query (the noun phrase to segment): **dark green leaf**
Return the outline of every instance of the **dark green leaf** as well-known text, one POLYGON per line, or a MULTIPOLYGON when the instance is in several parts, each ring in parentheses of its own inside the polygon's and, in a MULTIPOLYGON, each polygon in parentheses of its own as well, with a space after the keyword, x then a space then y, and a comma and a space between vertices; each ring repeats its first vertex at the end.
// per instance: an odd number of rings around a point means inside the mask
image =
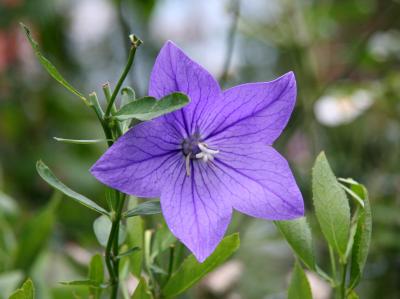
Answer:
POLYGON ((324 153, 322 152, 317 158, 313 170, 313 178, 312 182, 313 192, 313 198, 316 215, 323 233, 329 244, 343 257, 345 253, 349 235, 350 223, 350 209, 348 200, 344 191, 340 186, 329 165, 324 153))
POLYGON ((362 184, 352 185, 352 190, 356 193, 363 199, 364 203, 364 209, 360 212, 357 224, 357 228, 354 240, 351 257, 350 285, 352 289, 357 286, 361 278, 368 254, 371 238, 372 225, 372 221, 371 210, 368 195, 366 188, 362 184))
POLYGON ((131 299, 151 299, 153 298, 151 294, 148 290, 146 282, 144 279, 145 278, 140 278, 140 279, 139 283, 134 292, 132 295, 131 299))
MULTIPOLYGON (((104 281, 104 268, 102 259, 102 255, 97 254, 92 257, 92 258, 89 265, 89 272, 88 274, 89 280, 93 281, 98 286, 100 286, 104 281)), ((103 289, 99 288, 90 287, 89 292, 91 296, 90 298, 93 299, 100 299, 102 290, 103 289)))
MULTIPOLYGON (((108 216, 102 215, 95 220, 93 224, 93 227, 95 235, 99 243, 104 247, 106 247, 111 230, 112 226, 112 223, 108 216)), ((125 226, 121 223, 120 222, 119 229, 119 237, 118 241, 120 246, 124 241, 126 236, 126 231, 125 226)))
POLYGON ((150 215, 157 214, 161 213, 161 208, 160 203, 157 199, 157 201, 147 201, 140 204, 136 206, 132 209, 128 211, 123 215, 126 217, 130 217, 137 216, 150 215))
POLYGON ((240 246, 239 234, 233 234, 223 239, 211 256, 210 256, 202 263, 197 262, 196 258, 192 255, 185 259, 185 260, 181 266, 172 276, 161 292, 168 298, 175 297, 189 288, 211 271, 220 265, 232 255, 240 246))
POLYGON ((291 280, 288 291, 288 299, 312 299, 312 295, 310 286, 306 275, 299 262, 297 261, 296 261, 292 275, 291 280))
POLYGON ((152 97, 145 97, 134 101, 124 106, 114 115, 117 120, 123 121, 129 119, 137 119, 142 121, 146 121, 174 111, 180 109, 190 102, 187 96, 181 93, 173 93, 159 100, 152 97))
POLYGON ((297 219, 288 221, 275 221, 275 224, 288 242, 292 249, 308 268, 315 271, 315 256, 312 241, 312 235, 311 230, 305 216, 297 219))
POLYGON ((66 143, 77 144, 87 144, 104 143, 102 142, 106 143, 107 141, 111 141, 113 140, 103 139, 92 139, 88 140, 76 139, 68 139, 56 137, 52 137, 57 141, 66 143))
POLYGON ((34 286, 32 280, 28 279, 19 290, 15 291, 9 298, 10 299, 34 299, 35 295, 35 291, 34 286))
POLYGON ((47 206, 26 223, 23 228, 19 240, 14 262, 15 268, 20 269, 29 270, 42 250, 47 244, 54 226, 55 218, 55 211, 59 203, 61 195, 57 191, 47 206))
POLYGON ((86 105, 90 105, 87 99, 69 83, 67 82, 52 63, 41 54, 39 47, 36 41, 32 38, 31 33, 28 27, 21 23, 21 25, 24 31, 27 38, 33 49, 35 54, 42 65, 52 77, 72 93, 79 97, 86 105))
POLYGON ((91 200, 84 196, 74 191, 62 183, 51 171, 43 162, 39 160, 36 165, 36 168, 40 176, 50 185, 63 193, 79 203, 101 214, 108 215, 108 213, 105 209, 101 207, 91 200))

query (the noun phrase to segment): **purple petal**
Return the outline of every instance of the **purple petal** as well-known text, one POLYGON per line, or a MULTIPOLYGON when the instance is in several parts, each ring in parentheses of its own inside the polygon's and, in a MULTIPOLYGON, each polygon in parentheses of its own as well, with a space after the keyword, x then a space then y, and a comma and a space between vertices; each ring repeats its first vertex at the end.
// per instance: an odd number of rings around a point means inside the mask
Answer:
POLYGON ((183 157, 181 153, 176 132, 171 129, 164 123, 162 119, 157 119, 152 121, 139 124, 131 129, 114 143, 95 164, 91 169, 91 173, 100 181, 110 187, 125 193, 142 197, 156 197, 160 196, 162 187, 168 174, 175 165, 183 161, 183 157))
POLYGON ((157 58, 151 74, 149 89, 149 95, 157 98, 161 98, 173 92, 182 92, 188 95, 191 101, 186 107, 176 112, 166 115, 165 118, 169 123, 173 123, 188 135, 193 134, 197 129, 199 121, 206 122, 214 108, 216 104, 220 99, 222 95, 219 85, 213 77, 202 67, 191 59, 173 43, 169 41, 162 48, 157 58))
POLYGON ((224 192, 223 197, 228 198, 235 209, 250 216, 272 220, 286 220, 304 216, 304 205, 302 196, 286 160, 277 152, 272 147, 257 143, 250 146, 244 145, 230 145, 226 144, 220 148, 220 153, 215 157, 214 164, 215 179, 219 181, 221 188, 224 192))
POLYGON ((287 123, 294 107, 296 96, 296 83, 293 72, 290 72, 273 81, 261 83, 252 83, 240 85, 226 90, 223 94, 223 99, 213 113, 214 118, 211 122, 212 129, 207 128, 211 133, 206 137, 213 143, 217 142, 221 139, 227 138, 239 141, 245 139, 249 143, 260 141, 266 144, 271 145, 280 134, 287 123))
POLYGON ((191 175, 187 176, 185 172, 185 167, 183 163, 178 169, 174 169, 171 175, 172 183, 165 186, 161 196, 161 205, 164 217, 172 233, 191 250, 199 262, 203 262, 213 251, 222 239, 224 235, 231 218, 232 209, 220 192, 220 187, 218 182, 212 179, 213 175, 210 166, 200 161, 192 161, 191 175))

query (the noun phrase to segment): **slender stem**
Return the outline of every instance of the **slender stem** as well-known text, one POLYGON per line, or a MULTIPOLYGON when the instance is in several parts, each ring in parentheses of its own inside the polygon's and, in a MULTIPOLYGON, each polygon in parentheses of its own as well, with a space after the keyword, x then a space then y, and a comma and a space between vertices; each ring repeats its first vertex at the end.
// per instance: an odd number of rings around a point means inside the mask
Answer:
POLYGON ((347 263, 346 263, 342 265, 342 274, 340 286, 340 299, 345 299, 346 297, 346 281, 347 267, 347 263))
POLYGON ((336 286, 336 281, 337 277, 336 272, 336 261, 335 256, 333 250, 333 249, 330 245, 329 247, 329 253, 331 265, 331 269, 332 273, 331 277, 332 277, 336 286))
POLYGON ((129 54, 127 63, 123 72, 120 77, 108 103, 107 108, 105 114, 105 119, 109 118, 111 114, 111 111, 115 101, 117 95, 129 71, 132 66, 137 48, 139 47, 142 42, 142 41, 133 35, 130 36, 131 40, 131 46, 129 54))

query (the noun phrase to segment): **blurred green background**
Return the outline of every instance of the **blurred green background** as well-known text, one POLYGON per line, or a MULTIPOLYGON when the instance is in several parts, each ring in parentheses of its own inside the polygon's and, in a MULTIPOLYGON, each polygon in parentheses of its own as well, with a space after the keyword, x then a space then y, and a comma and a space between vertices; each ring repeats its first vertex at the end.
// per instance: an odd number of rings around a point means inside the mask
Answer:
MULTIPOLYGON (((38 289, 38 298, 74 298, 72 289, 57 283, 85 276, 87 261, 94 252, 102 252, 91 230, 94 214, 66 198, 50 201, 52 190, 40 179, 35 170, 35 162, 42 158, 61 179, 78 191, 104 203, 104 188, 90 176, 88 170, 105 149, 106 145, 78 145, 58 143, 51 137, 86 139, 103 137, 94 115, 82 103, 49 77, 36 60, 18 25, 21 21, 30 26, 44 53, 73 84, 86 94, 94 90, 101 94, 101 85, 107 81, 114 85, 126 60, 128 44, 127 36, 131 31, 145 40, 138 52, 134 69, 126 83, 134 87, 139 96, 145 95, 150 71, 156 55, 165 40, 171 39, 218 78, 224 76, 224 87, 251 81, 268 81, 290 70, 295 72, 298 84, 298 102, 291 121, 276 145, 289 161, 301 187, 311 219, 310 176, 312 164, 320 150, 325 150, 336 175, 343 177, 352 177, 366 185, 369 190, 374 221, 371 248, 363 283, 358 287, 361 298, 400 298, 400 48, 400 0, 243 0, 237 10, 237 1, 153 0, 0 0, 0 298, 4 298, 28 275, 33 277, 38 289), (223 76, 225 64, 229 64, 228 72, 223 76)), ((241 231, 242 246, 232 261, 201 283, 201 287, 192 291, 186 298, 224 298, 235 299, 284 298, 293 258, 289 248, 271 223, 236 214, 230 229, 241 231)), ((327 252, 317 225, 313 223, 320 264, 327 267, 327 252)), ((329 288, 316 278, 311 280, 315 298, 329 298, 329 288)))

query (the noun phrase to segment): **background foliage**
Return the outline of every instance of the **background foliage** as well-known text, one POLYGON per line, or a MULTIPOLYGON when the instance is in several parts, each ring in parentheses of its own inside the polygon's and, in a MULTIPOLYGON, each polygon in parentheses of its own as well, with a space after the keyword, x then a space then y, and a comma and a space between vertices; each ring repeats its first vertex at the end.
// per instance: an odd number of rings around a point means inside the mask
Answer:
MULTIPOLYGON (((385 0, 308 0, 242 1, 235 27, 236 1, 183 1, 173 0, 155 1, 111 0, 56 1, 0 0, 0 294, 7 294, 21 284, 27 274, 33 278, 39 298, 71 298, 72 288, 57 283, 87 276, 86 266, 93 253, 102 251, 93 234, 94 213, 54 193, 35 172, 35 162, 43 157, 61 179, 76 189, 101 203, 105 200, 103 188, 86 171, 105 149, 105 145, 70 145, 56 142, 52 137, 91 139, 102 136, 90 111, 53 81, 39 66, 18 25, 21 20, 30 26, 47 56, 72 83, 87 94, 94 85, 101 94, 99 82, 115 84, 127 56, 124 37, 132 31, 144 40, 135 62, 136 68, 128 80, 140 97, 146 94, 149 73, 157 51, 166 39, 172 39, 215 75, 222 77, 226 88, 241 82, 270 80, 289 70, 294 70, 298 83, 298 102, 292 119, 276 146, 289 159, 306 201, 306 205, 311 211, 311 166, 320 150, 325 149, 335 174, 342 177, 352 176, 368 187, 374 222, 370 255, 366 266, 364 279, 359 288, 360 298, 399 298, 400 262, 399 214, 400 210, 400 71, 400 2, 385 0), (232 59, 228 73, 224 75, 224 65, 232 51, 232 59)), ((290 270, 294 262, 289 248, 271 223, 236 214, 229 230, 241 232, 241 247, 234 259, 189 294, 187 298, 284 298, 290 270)), ((319 298, 324 298, 324 284, 310 282, 319 298)), ((321 245, 318 258, 322 265, 329 267, 325 250, 321 245)), ((316 234, 322 236, 311 214, 308 218, 316 234)), ((154 223, 162 223, 159 216, 151 218, 154 223)))

